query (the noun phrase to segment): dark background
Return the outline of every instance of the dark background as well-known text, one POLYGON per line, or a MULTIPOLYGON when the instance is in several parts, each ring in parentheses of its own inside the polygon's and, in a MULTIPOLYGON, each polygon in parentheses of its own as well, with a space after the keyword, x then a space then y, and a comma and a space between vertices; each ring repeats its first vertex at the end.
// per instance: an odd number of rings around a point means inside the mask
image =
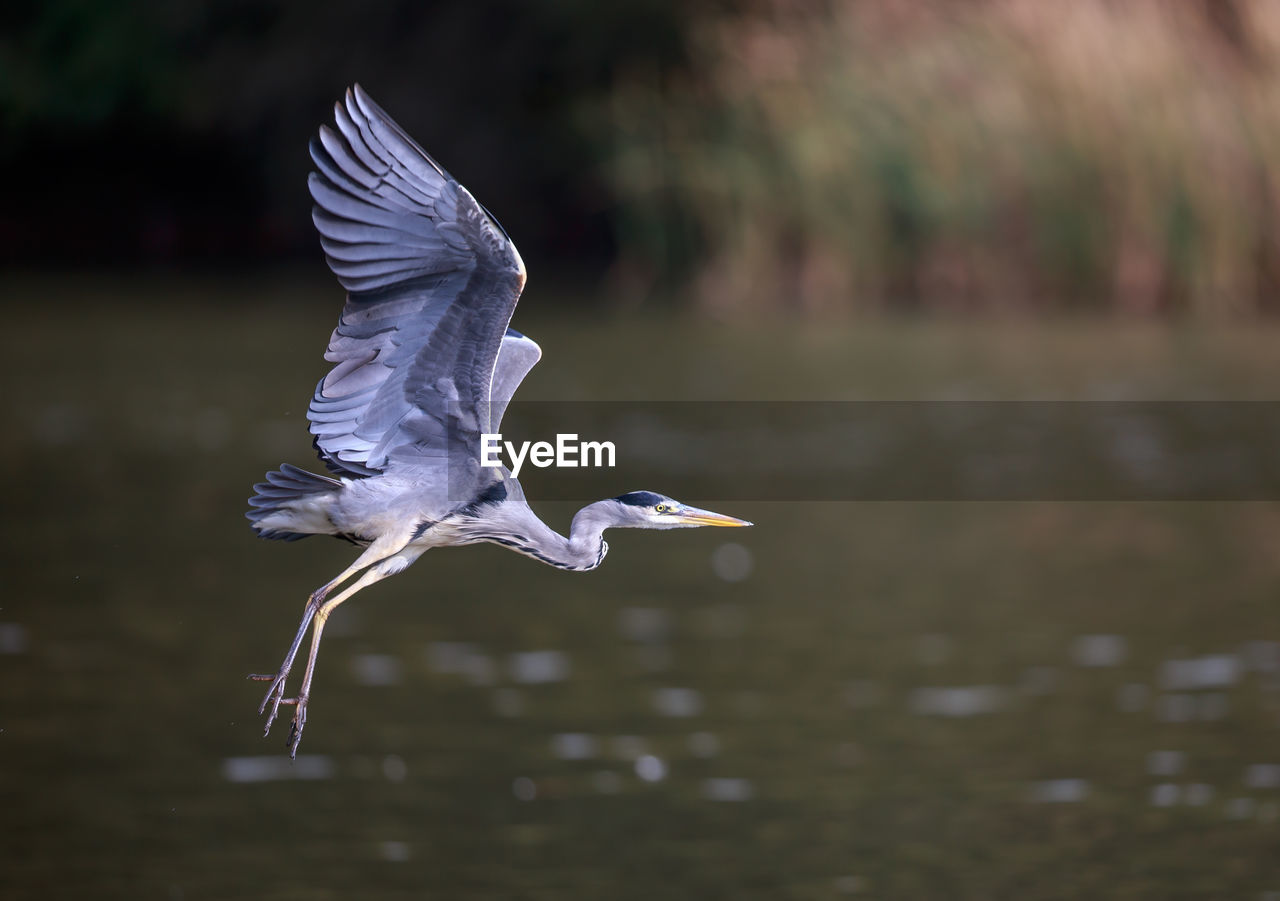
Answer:
POLYGON ((27 266, 268 263, 319 258, 306 210, 307 142, 347 85, 358 81, 462 181, 498 203, 502 220, 528 258, 599 274, 616 253, 605 167, 610 138, 584 121, 610 89, 618 72, 636 66, 677 67, 688 53, 681 25, 704 5, 641 0, 539 3, 486 0, 474 3, 371 2, 84 2, 56 0, 10 4, 0 45, 0 160, 9 176, 0 213, 0 265, 27 266))

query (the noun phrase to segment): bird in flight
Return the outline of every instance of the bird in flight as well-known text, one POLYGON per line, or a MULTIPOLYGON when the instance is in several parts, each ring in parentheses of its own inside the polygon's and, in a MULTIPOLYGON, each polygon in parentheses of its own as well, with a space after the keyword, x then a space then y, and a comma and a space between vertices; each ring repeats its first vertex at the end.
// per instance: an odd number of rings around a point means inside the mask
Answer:
POLYGON ((285 463, 255 486, 247 517, 261 538, 294 540, 311 535, 336 535, 364 548, 352 564, 309 596, 295 637, 277 673, 250 677, 271 683, 260 707, 268 734, 282 704, 295 708, 286 748, 294 757, 303 731, 322 631, 334 609, 364 588, 404 570, 429 548, 493 542, 563 570, 584 571, 599 567, 608 549, 602 533, 609 528, 671 529, 704 526, 750 526, 750 522, 686 505, 655 492, 637 491, 586 505, 575 515, 567 538, 551 529, 532 511, 517 480, 506 467, 481 466, 481 435, 499 433, 503 413, 522 380, 542 356, 538 344, 508 326, 527 276, 520 256, 504 230, 472 196, 356 85, 335 106, 335 129, 323 125, 309 147, 317 170, 309 178, 314 220, 329 266, 349 294, 324 358, 334 365, 317 386, 308 411, 315 449, 330 474, 322 476, 285 463), (288 698, 285 685, 309 628, 310 649, 299 689, 288 698))

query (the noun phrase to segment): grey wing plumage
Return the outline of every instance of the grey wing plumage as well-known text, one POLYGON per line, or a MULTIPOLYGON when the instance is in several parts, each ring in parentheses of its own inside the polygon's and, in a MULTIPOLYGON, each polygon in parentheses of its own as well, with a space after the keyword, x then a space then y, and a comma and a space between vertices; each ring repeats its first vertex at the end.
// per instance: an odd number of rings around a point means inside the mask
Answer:
POLYGON ((513 396, 527 374, 540 359, 542 351, 535 341, 508 327, 502 341, 493 378, 489 419, 489 432, 499 432, 506 409, 513 396))
POLYGON ((525 281, 524 265, 509 238, 473 197, 427 154, 356 85, 335 108, 336 131, 324 126, 310 147, 317 169, 308 182, 316 204, 313 215, 330 268, 350 293, 325 357, 335 365, 318 385, 308 413, 317 448, 332 470, 360 476, 384 470, 394 460, 406 465, 458 453, 478 433, 490 430, 494 381, 512 391, 532 365, 523 346, 514 352, 509 369, 499 359, 506 354, 509 321, 525 281))

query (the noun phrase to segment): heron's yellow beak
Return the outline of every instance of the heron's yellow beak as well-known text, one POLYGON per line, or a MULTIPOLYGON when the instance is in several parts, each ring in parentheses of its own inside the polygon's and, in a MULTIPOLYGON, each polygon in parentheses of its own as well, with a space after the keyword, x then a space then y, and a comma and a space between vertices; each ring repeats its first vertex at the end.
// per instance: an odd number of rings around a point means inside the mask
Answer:
POLYGON ((752 522, 698 508, 683 506, 671 517, 679 523, 697 526, 742 527, 753 526, 752 522))

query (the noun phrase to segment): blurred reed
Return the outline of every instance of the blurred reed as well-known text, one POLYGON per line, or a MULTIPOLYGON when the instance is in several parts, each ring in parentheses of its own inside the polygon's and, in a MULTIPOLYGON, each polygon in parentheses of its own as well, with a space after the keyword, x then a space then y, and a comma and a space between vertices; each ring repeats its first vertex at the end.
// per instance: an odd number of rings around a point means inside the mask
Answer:
POLYGON ((1222 317, 1280 312, 1280 191, 1272 164, 1280 154, 1280 3, 1223 1, 990 0, 863 3, 762 0, 734 13, 718 13, 694 26, 692 62, 681 74, 632 66, 607 101, 615 140, 609 173, 620 200, 620 290, 639 296, 680 285, 711 311, 801 311, 815 313, 900 309, 1060 312, 1086 309, 1222 317))

